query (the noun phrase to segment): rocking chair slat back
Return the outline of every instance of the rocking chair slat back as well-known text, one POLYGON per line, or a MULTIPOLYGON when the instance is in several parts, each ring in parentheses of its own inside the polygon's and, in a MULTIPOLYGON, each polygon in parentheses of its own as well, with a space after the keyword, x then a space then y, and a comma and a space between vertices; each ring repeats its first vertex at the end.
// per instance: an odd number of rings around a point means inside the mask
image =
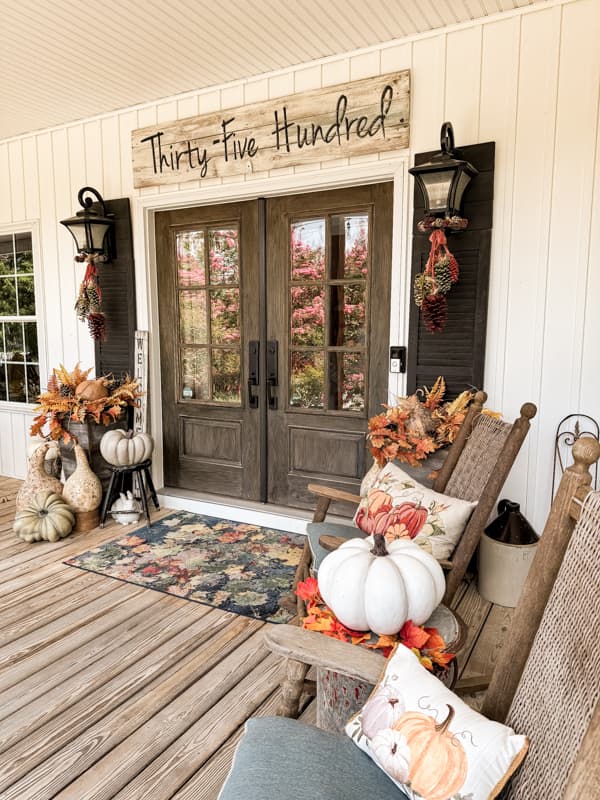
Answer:
POLYGON ((526 760, 511 783, 510 800, 523 800, 536 797, 562 797, 571 769, 600 698, 600 651, 597 640, 597 599, 600 593, 600 492, 590 492, 562 563, 507 718, 507 723, 517 730, 525 730, 533 744, 526 760))
POLYGON ((482 533, 489 520, 506 479, 530 428, 530 421, 538 411, 533 403, 525 403, 521 408, 519 417, 512 424, 504 423, 489 416, 481 414, 474 420, 472 432, 465 442, 459 458, 445 486, 446 494, 478 500, 477 505, 451 559, 451 568, 447 575, 446 592, 443 602, 449 605, 460 584, 479 542, 482 533), (473 486, 468 486, 471 479, 473 486))
POLYGON ((480 390, 475 395, 472 402, 469 407, 462 425, 453 443, 448 452, 437 477, 433 484, 432 488, 437 492, 444 493, 448 482, 459 460, 473 429, 474 424, 481 413, 484 405, 487 399, 487 393, 480 390))
MULTIPOLYGON (((481 711, 487 716, 500 722, 505 720, 525 666, 532 642, 541 625, 543 614, 567 550, 575 525, 575 516, 579 515, 578 525, 582 524, 585 516, 581 506, 573 502, 574 497, 581 497, 583 487, 589 491, 592 478, 589 469, 600 457, 600 444, 591 438, 579 439, 573 447, 574 464, 565 471, 555 497, 512 621, 511 634, 501 652, 481 711)), ((575 585, 584 584, 590 572, 599 574, 600 549, 588 551, 586 562, 569 577, 575 585)), ((588 610, 573 605, 560 622, 568 628, 578 614, 586 614, 588 610)), ((563 589, 573 601, 578 598, 578 592, 563 583, 563 589)), ((597 613, 597 594, 588 611, 597 613)), ((600 530, 596 522, 596 539, 600 547, 600 530)), ((575 659, 580 651, 578 647, 572 654, 575 659)), ((597 634, 597 620, 592 625, 597 634)))
POLYGON ((445 493, 453 497, 469 501, 479 501, 487 483, 497 463, 503 447, 512 429, 512 424, 494 418, 486 414, 480 414, 475 420, 472 432, 446 486, 445 493))

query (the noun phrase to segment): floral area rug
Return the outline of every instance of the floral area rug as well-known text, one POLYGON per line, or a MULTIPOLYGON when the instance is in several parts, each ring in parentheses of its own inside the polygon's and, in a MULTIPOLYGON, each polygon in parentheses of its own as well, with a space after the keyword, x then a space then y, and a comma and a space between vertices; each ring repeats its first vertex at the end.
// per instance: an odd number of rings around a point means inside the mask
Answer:
POLYGON ((293 612, 280 607, 281 600, 290 595, 296 569, 302 553, 304 537, 298 534, 186 512, 176 512, 145 527, 64 561, 69 565, 235 613, 273 623, 286 623, 292 618, 293 612))

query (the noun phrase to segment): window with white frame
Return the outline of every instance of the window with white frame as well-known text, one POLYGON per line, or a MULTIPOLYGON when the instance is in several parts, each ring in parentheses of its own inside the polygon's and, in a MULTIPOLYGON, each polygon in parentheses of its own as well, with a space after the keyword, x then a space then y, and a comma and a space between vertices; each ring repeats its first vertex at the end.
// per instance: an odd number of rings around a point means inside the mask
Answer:
POLYGON ((34 284, 34 270, 31 232, 0 234, 0 402, 34 403, 40 391, 39 360, 34 284))

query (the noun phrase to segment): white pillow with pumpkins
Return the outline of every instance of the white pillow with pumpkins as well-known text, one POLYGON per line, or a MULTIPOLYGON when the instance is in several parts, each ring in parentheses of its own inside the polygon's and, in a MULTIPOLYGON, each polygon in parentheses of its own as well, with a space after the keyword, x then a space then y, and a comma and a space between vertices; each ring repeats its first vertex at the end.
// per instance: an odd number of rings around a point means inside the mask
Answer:
POLYGON ((420 664, 414 652, 399 644, 388 662, 382 678, 363 708, 346 726, 346 733, 406 794, 410 800, 492 800, 498 796, 506 783, 521 763, 528 749, 528 740, 507 726, 491 721, 474 711, 420 664))
POLYGON ((439 560, 450 558, 460 538, 477 503, 466 501, 436 492, 422 485, 394 463, 389 463, 377 471, 370 469, 361 486, 362 498, 354 517, 354 524, 366 534, 383 533, 388 543, 397 539, 410 539, 439 560))

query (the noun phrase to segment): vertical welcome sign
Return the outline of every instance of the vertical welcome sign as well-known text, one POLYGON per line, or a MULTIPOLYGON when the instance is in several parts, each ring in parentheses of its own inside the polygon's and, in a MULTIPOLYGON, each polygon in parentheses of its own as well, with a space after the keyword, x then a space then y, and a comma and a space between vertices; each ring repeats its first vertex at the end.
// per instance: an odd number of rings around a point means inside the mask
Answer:
POLYGON ((167 123, 149 126, 132 132, 132 145, 134 184, 136 188, 262 171, 355 155, 391 151, 406 148, 409 142, 410 84, 409 70, 394 73, 167 123))

